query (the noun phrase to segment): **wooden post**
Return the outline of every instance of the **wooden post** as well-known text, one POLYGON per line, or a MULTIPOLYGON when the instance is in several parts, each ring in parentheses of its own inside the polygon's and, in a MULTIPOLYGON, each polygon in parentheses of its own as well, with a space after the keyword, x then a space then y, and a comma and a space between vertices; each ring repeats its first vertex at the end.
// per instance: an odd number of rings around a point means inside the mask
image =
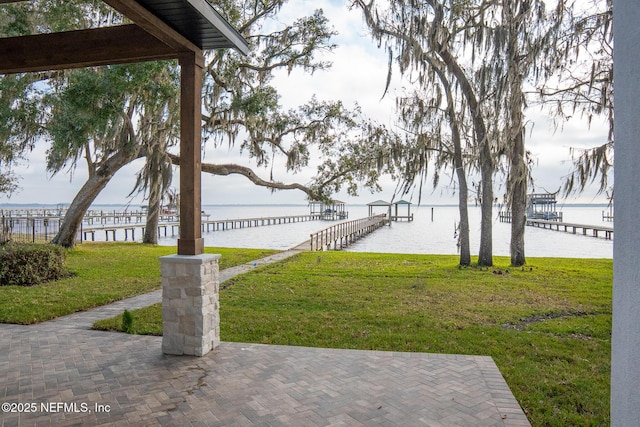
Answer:
POLYGON ((180 152, 180 234, 178 241, 178 255, 201 255, 204 251, 204 243, 201 230, 201 97, 204 60, 202 51, 186 53, 179 58, 181 73, 180 125, 181 129, 180 152))

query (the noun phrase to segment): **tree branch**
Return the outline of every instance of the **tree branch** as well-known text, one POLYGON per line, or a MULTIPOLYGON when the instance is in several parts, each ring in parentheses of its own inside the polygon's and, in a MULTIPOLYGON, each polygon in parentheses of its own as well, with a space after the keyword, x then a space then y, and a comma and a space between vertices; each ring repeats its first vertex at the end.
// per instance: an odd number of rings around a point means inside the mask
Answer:
MULTIPOLYGON (((256 185, 269 188, 273 190, 289 190, 294 189, 302 191, 308 196, 309 200, 317 200, 322 199, 322 196, 310 188, 302 184, 296 183, 287 184, 279 182, 265 180, 259 177, 251 168, 235 164, 216 164, 202 163, 201 170, 212 175, 227 176, 232 174, 236 174, 244 176, 256 185)), ((169 152, 168 155, 174 165, 180 166, 180 157, 169 152)))

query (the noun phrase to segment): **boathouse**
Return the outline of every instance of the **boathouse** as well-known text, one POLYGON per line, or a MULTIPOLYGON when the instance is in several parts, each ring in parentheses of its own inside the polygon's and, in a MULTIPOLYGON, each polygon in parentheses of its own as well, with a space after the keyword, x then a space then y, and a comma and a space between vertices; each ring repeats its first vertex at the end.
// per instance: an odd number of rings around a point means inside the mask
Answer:
POLYGON ((326 220, 342 220, 348 218, 348 210, 347 212, 345 202, 337 200, 331 200, 327 202, 321 201, 309 201, 310 215, 319 217, 319 219, 326 220))
POLYGON ((391 215, 391 203, 386 201, 381 200, 377 200, 367 204, 368 208, 368 216, 370 217, 374 216, 376 211, 380 212, 381 211, 387 215, 388 219, 391 215), (385 208, 383 209, 375 209, 377 208, 385 208))
POLYGON ((410 210, 412 203, 404 200, 401 200, 393 203, 382 200, 377 200, 367 204, 368 208, 368 216, 371 217, 379 213, 384 213, 388 219, 388 221, 393 221, 404 220, 413 221, 413 215, 410 210), (400 206, 406 206, 406 215, 403 215, 399 212, 400 206))
POLYGON ((558 212, 556 205, 557 204, 556 197, 557 192, 555 193, 532 193, 527 196, 527 202, 526 215, 528 219, 542 219, 547 220, 562 221, 562 212, 558 212))
POLYGON ((401 200, 393 203, 394 209, 394 214, 389 218, 393 221, 405 220, 409 221, 413 221, 413 215, 411 212, 411 204, 413 203, 403 200, 401 200), (406 206, 406 215, 400 215, 399 210, 399 206, 406 206))
MULTIPOLYGON (((530 220, 563 221, 563 216, 562 212, 558 212, 557 207, 556 193, 532 193, 527 196, 526 219, 530 220)), ((499 213, 499 218, 500 222, 511 223, 511 210, 504 206, 499 213)))

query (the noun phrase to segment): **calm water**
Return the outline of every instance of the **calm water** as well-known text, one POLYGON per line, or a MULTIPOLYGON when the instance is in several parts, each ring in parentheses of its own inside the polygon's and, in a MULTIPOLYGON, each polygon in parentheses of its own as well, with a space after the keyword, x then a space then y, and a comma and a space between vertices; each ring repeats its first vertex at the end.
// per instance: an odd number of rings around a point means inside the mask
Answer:
MULTIPOLYGON (((370 252, 448 254, 457 254, 455 227, 458 221, 458 209, 454 206, 433 206, 433 221, 431 217, 432 206, 413 207, 414 222, 394 222, 391 226, 380 229, 349 247, 347 251, 370 252)), ((333 224, 327 221, 312 221, 298 223, 212 232, 203 234, 206 246, 235 247, 250 247, 284 249, 292 247, 308 239, 310 234, 333 224)), ((613 250, 612 241, 586 236, 526 227, 526 256, 537 257, 547 256, 552 257, 611 258, 613 250)), ((212 219, 224 219, 303 214, 308 214, 308 206, 203 206, 212 219)), ((564 221, 582 224, 612 226, 611 222, 602 222, 603 206, 578 207, 563 207, 564 221)), ((494 255, 509 255, 510 224, 499 223, 496 209, 493 233, 493 243, 494 255)), ((471 254, 478 252, 480 228, 480 208, 470 207, 471 254)), ((368 207, 355 205, 347 207, 350 220, 368 216, 368 207)), ((175 239, 162 239, 160 244, 175 245, 175 239)))
MULTIPOLYGON (((455 228, 459 218, 457 206, 428 206, 413 206, 414 222, 395 222, 389 227, 383 227, 349 247, 347 251, 368 252, 444 254, 457 254, 455 228)), ((311 221, 305 222, 204 233, 205 246, 229 247, 287 249, 309 239, 310 234, 334 224, 330 221, 311 221)), ((525 233, 527 257, 555 257, 612 258, 613 243, 604 239, 528 227, 525 233)), ((307 205, 251 205, 247 206, 205 205, 203 209, 211 219, 228 219, 309 214, 307 205)), ((565 222, 582 224, 612 226, 611 222, 602 221, 602 211, 607 208, 600 205, 562 206, 565 222)), ((499 210, 494 208, 493 243, 493 255, 509 255, 510 224, 500 223, 497 216, 499 210)), ((478 254, 480 228, 480 207, 470 207, 471 254, 478 254)), ((368 208, 363 205, 348 205, 349 219, 355 219, 367 216, 368 208)), ((159 239, 161 245, 176 245, 176 236, 159 239)), ((124 206, 91 206, 106 211, 123 210, 124 206)), ((96 233, 96 239, 104 238, 103 233, 96 233)), ((136 233, 138 240, 143 236, 139 229, 136 233)), ((124 240, 124 233, 118 235, 118 240, 124 240)), ((0 206, 6 210, 10 206, 0 206)))

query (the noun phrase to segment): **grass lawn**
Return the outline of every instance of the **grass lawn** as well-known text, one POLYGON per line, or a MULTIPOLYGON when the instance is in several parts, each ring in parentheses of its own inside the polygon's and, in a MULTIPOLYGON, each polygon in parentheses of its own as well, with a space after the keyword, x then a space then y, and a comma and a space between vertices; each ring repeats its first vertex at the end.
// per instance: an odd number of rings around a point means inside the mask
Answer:
MULTIPOLYGON (((281 262, 265 266, 225 282, 221 295, 221 336, 226 341, 359 349, 488 355, 493 357, 511 389, 534 426, 561 426, 608 425, 611 327, 612 260, 529 258, 527 267, 511 269, 507 258, 495 257, 495 268, 458 268, 456 256, 377 254, 324 252, 302 254, 281 262)), ((159 257, 174 253, 176 248, 126 243, 84 243, 68 253, 67 264, 74 277, 33 287, 0 287, 0 322, 34 323, 160 288, 159 257)), ((265 256, 274 251, 206 248, 208 253, 221 253, 220 265, 222 269, 265 256)), ((134 329, 140 333, 161 333, 160 305, 134 312, 134 329)), ((100 328, 117 329, 121 326, 121 316, 101 322, 100 328)))
MULTIPOLYGON (((507 258, 496 257, 494 269, 458 268, 456 256, 371 254, 325 252, 302 254, 294 258, 258 269, 227 282, 221 294, 221 336, 226 341, 359 349, 487 355, 492 356, 534 426, 609 425, 609 396, 612 274, 612 260, 530 258, 526 267, 511 269, 507 258)), ((134 311, 135 327, 141 333, 161 333, 161 308, 157 305, 147 309, 134 311)), ((118 329, 122 320, 118 317, 100 323, 99 328, 118 329)))
MULTIPOLYGON (((13 286, 0 286, 0 323, 32 324, 148 292, 160 288, 160 264, 157 257, 176 253, 175 247, 145 245, 134 243, 112 243, 84 243, 69 251, 66 264, 73 276, 68 278, 31 287, 13 286)), ((266 256, 277 251, 248 249, 207 248, 206 253, 221 253, 220 268, 226 268, 266 256)))

